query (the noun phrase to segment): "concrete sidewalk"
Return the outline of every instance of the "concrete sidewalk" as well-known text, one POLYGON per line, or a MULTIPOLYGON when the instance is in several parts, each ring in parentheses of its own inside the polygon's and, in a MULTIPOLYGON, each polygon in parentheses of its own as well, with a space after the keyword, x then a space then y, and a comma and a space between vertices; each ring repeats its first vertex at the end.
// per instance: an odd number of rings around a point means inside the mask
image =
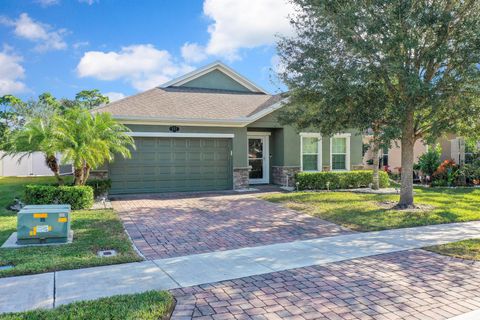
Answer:
POLYGON ((49 308, 76 301, 93 299, 120 294, 143 292, 147 290, 162 290, 197 285, 303 267, 323 264, 441 244, 480 237, 480 221, 471 222, 352 234, 316 239, 201 254, 151 261, 64 271, 43 274, 0 279, 0 312, 10 312, 27 310, 37 308, 49 308))

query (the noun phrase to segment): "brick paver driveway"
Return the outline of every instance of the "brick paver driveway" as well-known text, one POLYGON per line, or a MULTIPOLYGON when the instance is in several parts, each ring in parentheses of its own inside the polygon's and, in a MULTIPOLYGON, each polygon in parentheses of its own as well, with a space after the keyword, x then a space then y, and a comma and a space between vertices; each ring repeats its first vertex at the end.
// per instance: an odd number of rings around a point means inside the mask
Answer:
POLYGON ((251 194, 207 195, 191 195, 186 194, 175 197, 167 196, 149 196, 119 199, 112 202, 114 209, 119 213, 128 233, 136 246, 147 259, 153 259, 173 257, 192 254, 254 246, 337 235, 351 232, 336 225, 305 214, 301 214, 278 205, 262 200, 251 194))
POLYGON ((480 294, 478 288, 480 281, 480 264, 472 264, 420 250, 412 250, 318 266, 296 269, 205 285, 174 290, 177 304, 172 320, 187 319, 334 319, 342 320, 359 319, 414 319, 418 320, 445 319, 480 308, 480 294))

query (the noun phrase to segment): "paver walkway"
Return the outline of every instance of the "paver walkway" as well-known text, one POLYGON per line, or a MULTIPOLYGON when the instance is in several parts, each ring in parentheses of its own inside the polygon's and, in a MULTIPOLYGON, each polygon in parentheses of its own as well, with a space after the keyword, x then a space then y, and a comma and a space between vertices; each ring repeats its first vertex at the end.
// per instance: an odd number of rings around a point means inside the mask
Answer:
MULTIPOLYGON (((123 293, 131 293, 151 290, 172 289, 255 276, 252 279, 267 279, 271 276, 256 276, 300 268, 307 270, 318 270, 304 267, 316 265, 326 266, 333 270, 348 260, 356 259, 344 270, 351 269, 351 276, 361 271, 365 265, 355 268, 360 258, 397 252, 432 245, 451 242, 480 236, 480 221, 472 222, 342 235, 332 237, 299 241, 287 243, 201 254, 159 260, 65 271, 28 276, 0 279, 0 312, 20 311, 40 307, 51 307, 75 301, 91 299, 123 293)), ((449 292, 454 296, 459 292, 471 292, 464 275, 455 271, 435 277, 440 269, 426 262, 421 269, 415 269, 415 262, 412 263, 413 271, 400 269, 411 266, 406 264, 397 266, 397 273, 383 275, 381 279, 387 283, 390 276, 403 286, 418 286, 419 290, 445 280, 449 287, 449 292), (410 275, 416 275, 415 281, 410 280, 410 275), (424 278, 420 278, 423 271, 427 272, 424 278)), ((381 273, 388 264, 381 259, 369 264, 370 268, 365 277, 370 273, 376 278, 375 270, 381 273)), ((323 284, 327 286, 327 296, 338 293, 341 286, 332 282, 326 277, 323 284)), ((477 265, 464 272, 476 280, 480 280, 479 269, 477 265)), ((382 292, 378 281, 371 285, 361 290, 382 292)), ((441 260, 437 265, 444 265, 444 270, 451 267, 446 260, 441 260)), ((400 258, 398 263, 408 263, 409 257, 400 258)), ((471 293, 455 296, 459 299, 465 299, 471 293)), ((287 290, 292 289, 287 277, 285 284, 287 290)), ((322 287, 312 287, 312 291, 324 291, 322 287)), ((357 282, 361 286, 369 282, 365 278, 363 282, 357 282)), ((431 296, 436 296, 442 291, 438 289, 431 296)), ((480 295, 477 284, 474 289, 480 295)), ((402 300, 391 300, 398 304, 402 300)), ((354 283, 351 290, 356 290, 354 283)), ((238 294, 243 291, 237 288, 238 294)))
POLYGON ((324 237, 350 233, 352 232, 335 224, 304 214, 283 207, 258 198, 251 194, 209 195, 202 194, 196 195, 181 194, 177 197, 157 195, 132 198, 120 199, 113 201, 113 207, 119 214, 127 231, 138 249, 149 260, 216 251, 220 251, 233 249, 324 237))

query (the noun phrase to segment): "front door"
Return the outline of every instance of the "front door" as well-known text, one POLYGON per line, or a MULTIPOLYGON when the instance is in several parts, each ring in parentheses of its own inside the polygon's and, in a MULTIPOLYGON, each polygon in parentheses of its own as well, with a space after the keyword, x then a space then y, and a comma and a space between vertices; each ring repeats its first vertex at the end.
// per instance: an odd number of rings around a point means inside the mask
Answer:
POLYGON ((249 172, 249 184, 256 184, 269 183, 269 152, 268 147, 269 137, 260 135, 249 135, 248 140, 248 158, 250 171, 249 172))

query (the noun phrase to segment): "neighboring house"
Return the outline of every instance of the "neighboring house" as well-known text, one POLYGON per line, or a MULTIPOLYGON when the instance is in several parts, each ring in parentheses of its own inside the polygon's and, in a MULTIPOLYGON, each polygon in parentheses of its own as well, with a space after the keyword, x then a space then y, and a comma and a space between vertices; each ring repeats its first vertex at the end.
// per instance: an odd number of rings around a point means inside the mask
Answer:
POLYGON ((362 136, 351 131, 331 137, 322 137, 317 131, 297 133, 293 127, 281 125, 277 120, 277 113, 285 101, 283 94, 271 95, 221 62, 215 62, 161 86, 98 108, 93 112, 109 112, 116 119, 129 127, 137 147, 130 159, 117 158, 106 169, 112 182, 111 194, 244 189, 254 184, 267 184, 294 185, 293 176, 297 171, 348 170, 362 168, 362 136))
MULTIPOLYGON (((40 152, 35 152, 29 155, 23 156, 19 155, 13 156, 6 156, 2 158, 3 154, 0 150, 0 176, 53 176, 53 174, 46 164, 44 155, 40 152)), ((71 173, 72 170, 70 165, 61 166, 61 173, 64 174, 71 173)))
MULTIPOLYGON (((460 137, 451 134, 437 140, 442 150, 441 161, 453 159, 456 163, 463 164, 465 161, 465 141, 460 137)), ((393 173, 398 173, 401 167, 401 152, 400 141, 394 141, 389 149, 382 150, 380 155, 381 159, 381 164, 388 167, 393 173)), ((417 140, 414 146, 414 162, 417 163, 420 156, 427 152, 428 146, 422 140, 417 140)), ((368 150, 364 153, 363 162, 366 168, 371 168, 372 156, 371 150, 368 150)), ((372 137, 367 135, 363 137, 363 145, 368 145, 371 138, 372 137)))

